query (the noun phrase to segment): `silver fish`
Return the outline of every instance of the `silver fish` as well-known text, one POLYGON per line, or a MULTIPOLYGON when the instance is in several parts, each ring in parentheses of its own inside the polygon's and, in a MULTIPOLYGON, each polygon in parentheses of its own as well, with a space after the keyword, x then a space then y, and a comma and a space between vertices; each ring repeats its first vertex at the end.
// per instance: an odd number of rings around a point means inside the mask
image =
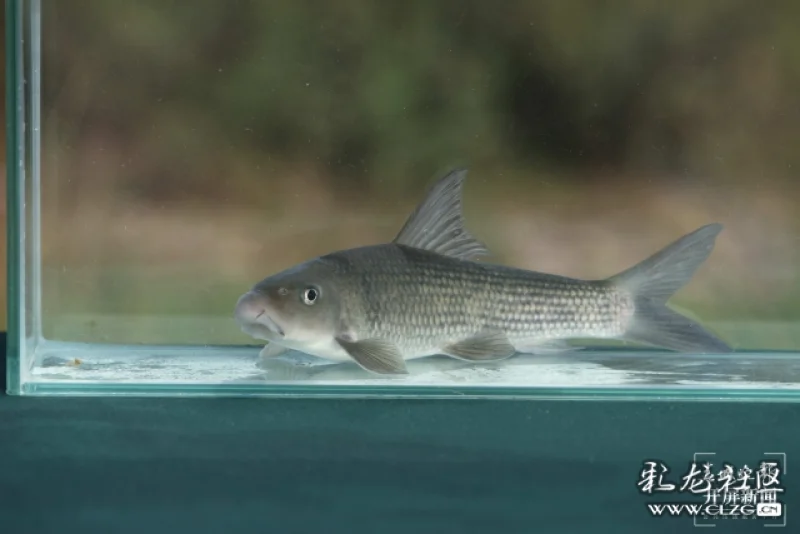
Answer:
POLYGON ((308 261, 268 277, 239 298, 233 315, 244 332, 256 338, 270 341, 260 355, 268 359, 291 349, 333 361, 355 361, 365 370, 382 375, 407 374, 405 360, 439 354, 471 362, 501 360, 518 353, 541 353, 571 349, 568 340, 595 338, 631 341, 682 352, 713 353, 731 352, 730 347, 693 320, 667 307, 667 300, 689 280, 711 252, 722 225, 713 223, 695 230, 630 269, 604 280, 582 280, 474 261, 489 250, 466 230, 463 219, 461 193, 467 170, 461 169, 449 173, 434 185, 392 242, 334 252, 308 261))

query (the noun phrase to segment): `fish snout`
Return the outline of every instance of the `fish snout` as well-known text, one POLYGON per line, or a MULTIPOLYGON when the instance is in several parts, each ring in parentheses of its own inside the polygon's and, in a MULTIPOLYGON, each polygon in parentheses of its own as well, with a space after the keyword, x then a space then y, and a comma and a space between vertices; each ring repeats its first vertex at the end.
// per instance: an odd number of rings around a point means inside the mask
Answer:
POLYGON ((239 298, 235 307, 234 315, 237 321, 241 323, 256 323, 261 316, 266 312, 266 304, 263 298, 252 292, 247 292, 239 298))
POLYGON ((274 320, 268 313, 268 304, 266 297, 250 290, 239 298, 234 310, 234 316, 236 320, 242 327, 245 332, 250 333, 254 330, 256 331, 266 329, 280 336, 284 336, 284 331, 274 320))

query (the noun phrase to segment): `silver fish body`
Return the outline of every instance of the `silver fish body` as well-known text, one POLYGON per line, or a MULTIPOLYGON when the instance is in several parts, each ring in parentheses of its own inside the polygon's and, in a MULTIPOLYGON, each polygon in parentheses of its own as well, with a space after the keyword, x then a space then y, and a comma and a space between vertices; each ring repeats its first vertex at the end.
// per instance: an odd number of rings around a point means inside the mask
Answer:
POLYGON ((354 360, 367 370, 379 374, 405 374, 405 360, 438 354, 474 361, 500 360, 518 353, 536 353, 568 349, 567 340, 591 338, 629 340, 683 351, 728 352, 730 348, 695 322, 665 306, 667 299, 688 281, 698 266, 709 256, 721 225, 707 225, 684 237, 632 268, 606 280, 582 280, 474 261, 488 250, 465 230, 461 216, 460 194, 464 173, 458 170, 441 180, 412 215, 394 242, 329 253, 264 279, 239 299, 234 315, 246 333, 271 342, 261 354, 267 358, 291 348, 330 360, 354 360))
POLYGON ((357 339, 384 339, 396 345, 405 359, 433 355, 460 341, 484 332, 501 332, 518 352, 532 346, 543 349, 554 340, 573 338, 614 338, 624 333, 633 313, 633 302, 630 296, 602 281, 586 281, 458 259, 402 245, 384 244, 334 253, 316 260, 329 270, 329 278, 348 290, 342 292, 342 319, 357 339))

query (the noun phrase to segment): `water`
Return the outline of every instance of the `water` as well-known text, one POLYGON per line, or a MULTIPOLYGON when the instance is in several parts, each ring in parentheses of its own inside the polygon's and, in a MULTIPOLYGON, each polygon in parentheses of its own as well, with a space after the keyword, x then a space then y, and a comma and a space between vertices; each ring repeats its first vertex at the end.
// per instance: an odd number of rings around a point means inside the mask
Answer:
POLYGON ((367 377, 356 364, 327 362, 294 351, 272 360, 256 360, 257 347, 217 347, 108 345, 47 342, 40 347, 41 364, 36 366, 32 374, 40 384, 111 384, 129 381, 146 384, 170 384, 210 386, 217 384, 243 384, 262 387, 266 393, 269 385, 301 381, 305 384, 357 386, 368 385, 404 386, 441 385, 447 388, 496 387, 564 388, 577 387, 660 387, 685 386, 727 388, 798 389, 797 381, 800 376, 800 362, 791 354, 769 353, 753 353, 743 356, 735 355, 707 356, 667 353, 646 353, 614 350, 577 352, 558 355, 518 355, 508 362, 491 364, 472 364, 444 357, 433 357, 409 362, 410 376, 398 378, 367 377))
POLYGON ((269 361, 258 357, 259 347, 149 346, 46 342, 39 346, 36 357, 39 362, 32 371, 33 393, 107 393, 140 395, 148 391, 179 395, 259 395, 282 394, 372 396, 458 397, 493 394, 501 397, 564 397, 602 394, 611 397, 627 397, 640 395, 665 397, 768 399, 781 395, 778 390, 797 390, 800 379, 800 360, 792 353, 769 352, 710 356, 653 351, 648 352, 595 348, 553 355, 517 355, 505 362, 475 364, 438 356, 409 361, 409 376, 390 378, 369 376, 354 363, 334 363, 293 351, 269 361))
POLYGON ((725 19, 743 22, 728 34, 717 34, 719 14, 709 7, 648 7, 636 2, 603 7, 588 3, 581 17, 521 1, 498 10, 489 4, 411 4, 403 14, 366 0, 315 12, 292 1, 230 3, 213 0, 199 6, 143 1, 110 8, 105 0, 87 0, 68 8, 56 3, 18 2, 18 46, 10 51, 16 131, 8 153, 12 267, 9 322, 11 392, 32 395, 297 395, 611 398, 796 399, 800 384, 800 182, 796 179, 800 122, 795 101, 800 78, 793 27, 780 24, 746 24, 755 17, 793 21, 781 7, 728 6, 725 19), (353 363, 333 364, 294 352, 268 362, 258 359, 259 343, 239 330, 231 316, 237 298, 261 278, 329 251, 391 240, 432 181, 458 165, 470 168, 463 195, 467 228, 491 249, 493 262, 579 278, 604 278, 627 268, 697 227, 717 221, 725 225, 712 255, 670 303, 698 319, 737 349, 730 355, 679 354, 628 345, 591 343, 586 350, 543 356, 518 355, 501 363, 476 365, 439 356, 409 362, 409 376, 389 379, 367 374, 353 363), (612 22, 625 15, 625 32, 612 22))

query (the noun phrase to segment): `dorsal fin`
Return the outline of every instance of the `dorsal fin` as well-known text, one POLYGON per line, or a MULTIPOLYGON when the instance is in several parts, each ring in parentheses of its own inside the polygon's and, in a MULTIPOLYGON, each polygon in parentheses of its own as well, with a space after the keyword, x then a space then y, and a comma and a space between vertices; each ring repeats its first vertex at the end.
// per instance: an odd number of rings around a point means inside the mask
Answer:
POLYGON ((462 212, 462 189, 467 169, 456 169, 447 174, 431 187, 426 197, 409 217, 393 243, 430 251, 465 260, 489 254, 488 248, 465 229, 462 212))

